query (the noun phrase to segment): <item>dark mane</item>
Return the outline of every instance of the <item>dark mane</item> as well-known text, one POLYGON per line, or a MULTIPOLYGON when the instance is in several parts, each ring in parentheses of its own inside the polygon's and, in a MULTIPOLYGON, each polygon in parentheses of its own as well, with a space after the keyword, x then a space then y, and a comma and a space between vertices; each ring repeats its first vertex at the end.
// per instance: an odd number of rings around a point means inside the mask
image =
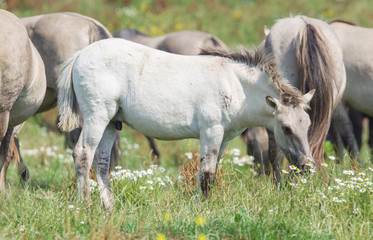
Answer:
POLYGON ((278 71, 277 65, 273 58, 274 57, 263 49, 265 48, 258 48, 254 51, 250 51, 243 48, 239 51, 230 51, 218 48, 209 48, 207 49, 202 49, 200 55, 209 55, 222 57, 227 58, 233 61, 244 64, 248 66, 254 66, 258 67, 269 76, 271 77, 273 86, 279 93, 282 103, 286 105, 292 105, 296 106, 301 104, 305 104, 302 99, 302 95, 300 91, 286 82, 279 70, 278 71))
POLYGON ((344 23, 350 25, 356 26, 358 24, 356 24, 352 22, 340 19, 336 19, 331 21, 330 20, 329 24, 336 23, 344 23))

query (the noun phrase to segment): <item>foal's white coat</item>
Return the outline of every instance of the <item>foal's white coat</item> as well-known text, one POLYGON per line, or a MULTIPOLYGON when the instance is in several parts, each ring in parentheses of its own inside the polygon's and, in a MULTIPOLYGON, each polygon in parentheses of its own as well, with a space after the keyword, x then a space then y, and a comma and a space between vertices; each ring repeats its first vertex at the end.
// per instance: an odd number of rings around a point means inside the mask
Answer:
POLYGON ((84 49, 67 62, 59 79, 59 92, 58 101, 62 130, 68 130, 74 127, 78 122, 74 100, 75 96, 84 117, 83 130, 74 152, 74 156, 77 175, 77 185, 80 197, 89 199, 89 189, 88 172, 94 156, 94 165, 103 203, 106 208, 112 208, 112 196, 108 176, 108 161, 115 134, 114 121, 121 121, 148 136, 165 140, 172 140, 188 138, 199 138, 201 146, 201 166, 199 174, 199 184, 206 196, 209 192, 209 184, 213 182, 217 164, 229 140, 239 135, 249 126, 264 126, 274 131, 277 140, 284 151, 293 151, 299 158, 310 157, 307 134, 310 123, 309 117, 304 108, 313 96, 313 92, 302 96, 297 90, 291 89, 300 101, 298 105, 285 105, 280 101, 280 90, 275 85, 271 76, 262 70, 266 67, 259 63, 250 65, 224 57, 212 56, 184 56, 167 53, 121 39, 107 39, 95 43, 84 49), (293 131, 284 133, 285 127, 293 131))

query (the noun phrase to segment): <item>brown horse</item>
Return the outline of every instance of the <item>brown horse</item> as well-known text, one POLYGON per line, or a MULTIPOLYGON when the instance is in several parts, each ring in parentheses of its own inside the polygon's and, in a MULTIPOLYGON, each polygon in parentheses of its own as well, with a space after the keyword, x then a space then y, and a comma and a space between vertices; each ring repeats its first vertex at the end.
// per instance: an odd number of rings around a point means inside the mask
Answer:
MULTIPOLYGON (((45 95, 46 87, 46 80, 44 66, 43 62, 38 52, 28 37, 26 29, 20 20, 10 12, 4 10, 0 10, 0 87, 0 137, 1 145, 0 168, 0 190, 5 193, 6 189, 6 174, 11 158, 12 152, 9 148, 14 127, 21 124, 31 116, 36 113, 41 105, 45 95)), ((27 171, 25 168, 21 175, 27 178, 27 171)))

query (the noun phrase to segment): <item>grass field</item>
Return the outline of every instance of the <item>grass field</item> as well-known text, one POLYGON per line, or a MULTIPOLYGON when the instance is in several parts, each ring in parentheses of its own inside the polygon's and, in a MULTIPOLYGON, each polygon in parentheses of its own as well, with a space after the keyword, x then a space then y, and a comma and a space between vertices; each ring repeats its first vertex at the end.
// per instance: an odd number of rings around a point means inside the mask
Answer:
MULTIPOLYGON (((121 145, 123 153, 121 165, 112 175, 112 183, 115 196, 115 207, 111 215, 102 209, 97 191, 93 182, 92 187, 93 205, 88 209, 76 201, 74 185, 74 168, 71 152, 64 149, 64 137, 41 122, 54 125, 56 110, 29 119, 20 134, 21 148, 24 160, 30 171, 30 178, 24 187, 20 183, 13 163, 8 172, 8 196, 0 196, 0 239, 207 239, 373 239, 373 170, 371 150, 365 144, 361 152, 361 168, 353 169, 347 157, 338 164, 330 143, 325 144, 326 154, 323 172, 306 177, 298 176, 297 181, 291 180, 280 190, 266 177, 257 177, 249 157, 245 156, 245 147, 241 139, 235 139, 229 144, 209 199, 198 203, 194 197, 196 186, 195 174, 199 148, 198 140, 186 140, 174 142, 157 141, 162 155, 157 167, 150 156, 150 149, 143 135, 127 128, 121 130, 121 145)), ((75 11, 98 19, 113 32, 130 26, 153 36, 180 29, 196 29, 215 34, 231 47, 243 46, 250 47, 258 45, 264 37, 263 25, 273 26, 275 20, 294 14, 302 14, 328 21, 337 18, 345 19, 367 27, 373 27, 373 14, 370 0, 338 0, 328 1, 314 0, 306 1, 294 0, 234 1, 212 0, 189 1, 185 0, 134 1, 128 0, 75 0, 59 1, 9 0, 6 8, 20 17, 59 11, 75 11)), ((292 170, 284 165, 283 179, 289 179, 292 170)))

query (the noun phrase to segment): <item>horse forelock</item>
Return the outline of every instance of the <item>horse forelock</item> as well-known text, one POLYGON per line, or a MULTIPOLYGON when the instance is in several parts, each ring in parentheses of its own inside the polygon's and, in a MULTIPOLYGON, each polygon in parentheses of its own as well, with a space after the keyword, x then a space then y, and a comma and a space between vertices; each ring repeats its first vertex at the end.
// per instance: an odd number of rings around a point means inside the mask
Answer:
POLYGON ((316 92, 310 104, 312 111, 310 112, 311 124, 309 132, 309 139, 310 146, 313 151, 313 156, 319 165, 324 153, 324 142, 329 128, 332 110, 334 105, 333 94, 334 89, 337 89, 335 85, 335 77, 334 70, 335 66, 327 44, 325 35, 320 31, 318 27, 305 21, 305 27, 298 33, 296 44, 296 50, 299 84, 299 89, 304 93, 305 93, 312 89, 316 89, 316 92))
POLYGON ((200 55, 209 55, 222 57, 227 58, 233 61, 244 64, 248 66, 256 66, 262 71, 269 76, 272 81, 270 83, 279 94, 282 104, 287 105, 297 106, 301 105, 307 108, 307 104, 303 100, 301 92, 297 89, 289 84, 280 71, 277 66, 272 54, 271 54, 263 48, 258 48, 254 51, 250 51, 246 49, 242 48, 238 51, 230 51, 219 48, 205 48, 201 50, 200 55))

